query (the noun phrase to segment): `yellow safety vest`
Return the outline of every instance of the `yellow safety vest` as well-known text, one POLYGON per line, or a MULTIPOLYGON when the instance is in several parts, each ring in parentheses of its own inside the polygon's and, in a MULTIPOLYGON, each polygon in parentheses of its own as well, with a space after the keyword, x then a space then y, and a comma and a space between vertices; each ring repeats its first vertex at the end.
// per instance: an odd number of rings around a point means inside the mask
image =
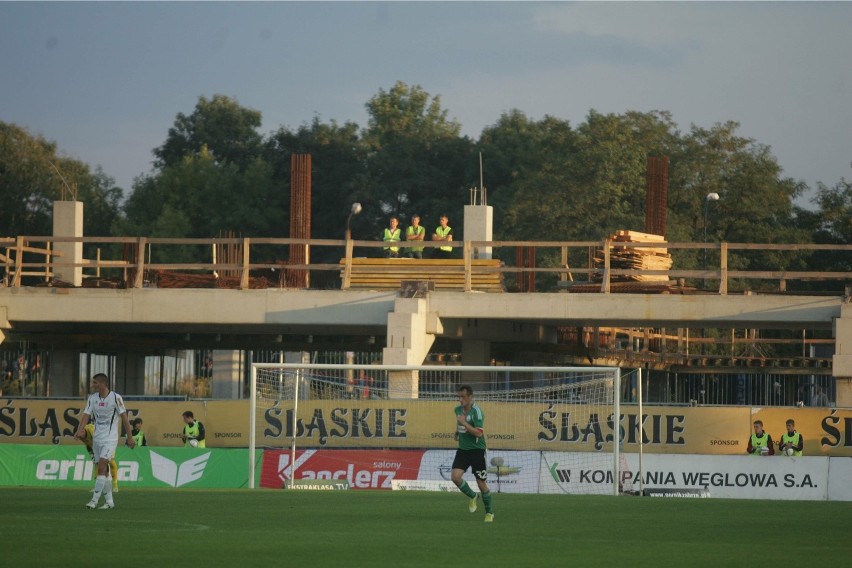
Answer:
MULTIPOLYGON (((789 436, 786 432, 782 436, 781 440, 782 446, 789 443, 794 446, 798 446, 801 436, 797 431, 793 436, 789 436)), ((794 457, 802 456, 802 451, 795 450, 793 454, 794 457)))
POLYGON ((143 445, 144 437, 144 431, 140 429, 137 433, 132 435, 137 446, 141 447, 143 445))
MULTIPOLYGON (((387 243, 395 242, 399 242, 401 239, 401 233, 399 227, 392 232, 389 228, 385 228, 383 235, 383 241, 387 243)), ((390 250, 393 252, 399 252, 399 247, 392 247, 385 247, 384 250, 390 250)))
MULTIPOLYGON (((418 226, 415 231, 415 226, 409 226, 406 231, 406 235, 409 236, 417 235, 421 235, 425 234, 425 228, 422 226, 418 226)), ((421 252, 425 249, 422 247, 412 247, 407 250, 414 252, 421 252)))
MULTIPOLYGON (((187 438, 185 446, 189 447, 189 438, 196 438, 199 434, 199 423, 196 419, 192 425, 186 424, 184 428, 184 434, 187 438)), ((206 448, 206 440, 198 440, 198 448, 206 448)))
MULTIPOLYGON (((444 229, 442 226, 438 226, 435 231, 437 235, 443 238, 452 232, 452 228, 448 226, 444 229)), ((452 251, 454 247, 448 246, 442 246, 439 250, 446 251, 452 251)))
POLYGON ((769 439, 769 435, 764 432, 763 436, 758 438, 756 434, 751 434, 751 444, 755 451, 752 455, 757 456, 761 456, 761 448, 768 447, 767 443, 769 439))

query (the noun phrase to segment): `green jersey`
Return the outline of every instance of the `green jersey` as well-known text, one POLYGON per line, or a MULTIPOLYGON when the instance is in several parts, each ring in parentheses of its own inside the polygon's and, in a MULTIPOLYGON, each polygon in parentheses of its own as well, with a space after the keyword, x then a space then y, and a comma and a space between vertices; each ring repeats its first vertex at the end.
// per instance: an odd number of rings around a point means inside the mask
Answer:
MULTIPOLYGON (((482 449, 486 449, 485 436, 477 437, 469 433, 462 425, 457 423, 457 428, 459 449, 463 450, 482 449)), ((484 413, 480 407, 474 403, 471 407, 466 416, 466 422, 475 428, 482 430, 484 427, 484 413)), ((464 406, 455 406, 455 417, 464 413, 464 406)))

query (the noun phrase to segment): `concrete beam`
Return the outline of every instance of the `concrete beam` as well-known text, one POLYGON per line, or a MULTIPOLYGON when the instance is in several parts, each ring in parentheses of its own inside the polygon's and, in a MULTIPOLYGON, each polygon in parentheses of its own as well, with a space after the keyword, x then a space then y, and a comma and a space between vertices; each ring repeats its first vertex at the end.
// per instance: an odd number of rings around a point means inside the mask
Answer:
POLYGON ((166 324, 170 327, 181 325, 229 325, 296 326, 312 325, 345 326, 385 326, 396 296, 394 292, 289 290, 275 289, 253 290, 181 289, 99 289, 1 288, 0 293, 0 306, 6 306, 9 321, 30 324, 72 322, 151 324, 166 324))
POLYGON ((472 318, 520 321, 549 322, 560 325, 644 327, 689 327, 693 326, 758 328, 763 327, 799 327, 804 326, 830 328, 832 320, 840 315, 841 297, 826 297, 774 295, 676 295, 539 293, 521 294, 466 294, 462 292, 430 293, 430 307, 442 318, 472 318))
POLYGON ((474 340, 481 339, 496 342, 529 343, 555 343, 557 336, 555 325, 549 325, 526 321, 518 321, 494 320, 478 318, 454 319, 444 316, 441 320, 443 324, 443 332, 438 334, 442 337, 474 340))
MULTIPOLYGON (((0 306, 6 307, 8 321, 12 324, 44 325, 48 330, 58 323, 81 323, 85 322, 158 326, 200 325, 208 328, 222 325, 245 326, 332 326, 339 328, 354 326, 386 327, 388 312, 394 310, 395 292, 295 290, 137 289, 117 290, 95 289, 0 288, 0 306)), ((429 293, 429 310, 443 320, 456 319, 502 320, 554 325, 688 327, 700 326, 757 328, 768 327, 805 327, 831 329, 833 320, 840 316, 842 297, 782 296, 761 296, 598 294, 543 293, 521 294, 477 294, 441 291, 429 293)))

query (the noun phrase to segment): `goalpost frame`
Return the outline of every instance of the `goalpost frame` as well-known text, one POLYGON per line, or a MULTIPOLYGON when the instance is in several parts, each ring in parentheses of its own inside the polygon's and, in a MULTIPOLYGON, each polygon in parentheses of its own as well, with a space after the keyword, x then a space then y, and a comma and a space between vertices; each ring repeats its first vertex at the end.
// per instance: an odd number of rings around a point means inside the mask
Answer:
MULTIPOLYGON (((257 407, 257 369, 300 370, 308 369, 317 370, 331 370, 356 371, 369 367, 370 369, 390 372, 399 371, 429 371, 440 370, 441 366, 431 365, 381 365, 286 363, 252 363, 250 385, 249 469, 248 488, 255 489, 256 468, 255 464, 256 434, 255 418, 257 407)), ((596 373, 611 372, 613 377, 613 409, 615 428, 613 434, 613 494, 617 496, 621 485, 620 472, 620 386, 621 371, 619 367, 557 367, 535 366, 461 366, 450 367, 454 370, 468 372, 512 372, 527 373, 544 372, 548 373, 561 372, 581 372, 596 373)), ((295 468, 296 429, 295 424, 297 412, 299 385, 301 378, 300 374, 296 376, 293 419, 294 423, 290 467, 295 468)))

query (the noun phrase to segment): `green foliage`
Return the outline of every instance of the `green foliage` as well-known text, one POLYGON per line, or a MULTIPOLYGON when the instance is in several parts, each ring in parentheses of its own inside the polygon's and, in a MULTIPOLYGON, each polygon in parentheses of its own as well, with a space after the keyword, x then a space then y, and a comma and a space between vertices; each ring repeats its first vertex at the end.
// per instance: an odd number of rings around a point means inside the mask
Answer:
POLYGON ((209 100, 203 96, 199 98, 193 113, 187 116, 182 113, 178 113, 173 127, 169 129, 167 138, 162 146, 154 150, 157 167, 162 168, 180 163, 186 156, 199 153, 205 145, 216 163, 232 163, 241 168, 246 167, 257 156, 261 146, 261 137, 257 131, 261 124, 261 112, 241 106, 236 100, 217 93, 209 100))
POLYGON ((280 221, 282 207, 272 199, 273 193, 272 168, 260 158, 251 161, 242 172, 233 163, 218 164, 203 147, 198 155, 187 155, 180 163, 166 167, 156 176, 151 176, 137 180, 134 191, 125 206, 126 220, 117 228, 125 234, 143 236, 208 238, 229 230, 243 236, 266 236, 274 234, 280 221))
MULTIPOLYGON (((852 183, 843 178, 831 188, 818 182, 817 194, 813 201, 818 207, 817 211, 796 210, 798 225, 812 234, 814 243, 846 245, 852 244, 852 183)), ((809 259, 808 269, 818 271, 852 272, 852 259, 848 253, 827 250, 815 252, 809 259)), ((838 282, 838 290, 842 290, 842 283, 838 282)))
POLYGON ((72 193, 76 193, 76 199, 84 203, 84 234, 92 236, 101 236, 110 234, 111 223, 117 214, 122 191, 114 185, 114 181, 99 168, 92 172, 87 164, 58 154, 56 143, 39 136, 34 136, 19 126, 0 121, 0 230, 4 236, 29 235, 52 235, 52 212, 53 202, 62 199, 73 199, 72 193))
MULTIPOLYGON (((272 134, 265 147, 265 159, 272 167, 276 190, 286 210, 280 221, 278 236, 289 236, 289 191, 292 154, 310 154, 312 167, 311 222, 311 234, 313 238, 334 239, 344 239, 345 223, 353 202, 361 202, 367 210, 376 208, 369 200, 366 179, 366 147, 360 138, 357 124, 349 122, 341 125, 332 120, 328 125, 315 117, 311 123, 303 125, 295 132, 282 128, 272 134)), ((312 258, 319 262, 337 261, 340 252, 321 247, 312 258)), ((361 234, 361 218, 354 217, 351 226, 356 235, 361 234)))
MULTIPOLYGON (((354 238, 377 240, 390 215, 399 216, 404 228, 411 214, 418 213, 430 233, 445 212, 457 233, 463 234, 462 206, 470 201, 469 188, 479 185, 478 152, 483 152, 488 203, 495 207, 495 239, 597 241, 619 229, 644 231, 648 156, 668 156, 669 175, 667 239, 676 242, 740 242, 791 243, 810 242, 849 242, 849 186, 845 181, 832 188, 820 186, 818 215, 792 207, 793 200, 808 188, 802 183, 785 177, 770 148, 738 134, 739 124, 727 122, 680 132, 668 111, 603 114, 594 110, 578 125, 549 115, 535 121, 516 108, 504 114, 475 141, 461 135, 460 123, 449 118, 439 96, 432 96, 419 86, 397 82, 388 90, 381 89, 365 104, 369 120, 364 130, 354 123, 323 122, 318 117, 294 130, 283 126, 264 139, 257 134, 261 115, 225 96, 201 97, 191 115, 178 114, 164 144, 155 150, 158 170, 137 179, 124 209, 126 215, 112 230, 125 234, 211 237, 230 229, 243 236, 289 236, 290 155, 303 152, 312 156, 312 237, 342 239, 352 202, 361 202, 364 212, 350 220, 354 238), (708 193, 719 193, 719 201, 707 202, 708 193)), ((730 251, 729 269, 792 270, 816 267, 814 255, 801 252, 730 251)), ((704 260, 701 251, 677 251, 674 256, 677 268, 698 268, 704 260)), ((539 254, 538 266, 558 264, 558 250, 539 254)), ((320 249, 313 260, 331 263, 340 251, 320 249)), ((575 249, 569 264, 586 265, 585 255, 575 249)), ((708 268, 718 265, 718 252, 707 253, 708 268)), ((819 258, 835 265, 844 259, 819 258)), ((513 256, 511 249, 497 254, 513 256)))
POLYGON ((434 230, 442 213, 446 213, 450 218, 450 224, 457 232, 461 229, 463 205, 469 201, 468 188, 475 185, 477 164, 473 142, 466 137, 459 137, 460 124, 447 119, 447 111, 441 108, 439 96, 431 97, 419 86, 410 87, 398 81, 389 91, 380 90, 366 105, 369 116, 368 127, 362 136, 367 148, 367 178, 365 203, 377 206, 366 208, 362 215, 368 224, 370 236, 378 237, 389 216, 398 216, 403 228, 412 214, 418 213, 427 232, 434 230))

